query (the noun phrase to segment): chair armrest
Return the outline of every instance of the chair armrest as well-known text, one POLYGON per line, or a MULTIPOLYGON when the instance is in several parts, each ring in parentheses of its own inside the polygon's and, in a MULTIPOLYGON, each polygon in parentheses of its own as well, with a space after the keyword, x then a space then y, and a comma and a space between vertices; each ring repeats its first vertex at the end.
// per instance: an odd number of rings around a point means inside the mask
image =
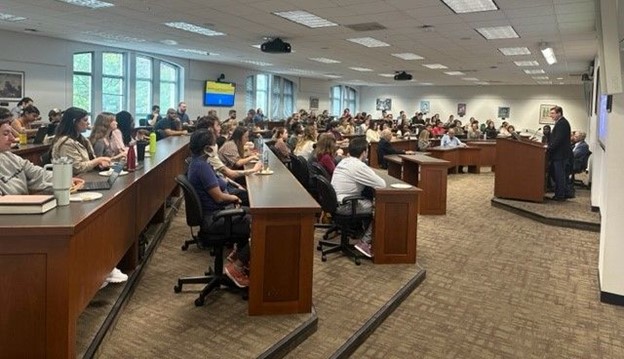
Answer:
POLYGON ((350 196, 346 197, 342 200, 342 204, 345 205, 350 203, 351 205, 351 215, 354 216, 356 215, 357 203, 357 202, 361 200, 365 200, 368 198, 358 195, 354 195, 356 196, 350 196))
POLYGON ((217 220, 224 217, 227 217, 242 216, 246 214, 245 210, 241 208, 235 208, 231 209, 226 209, 215 212, 213 215, 214 220, 217 220))

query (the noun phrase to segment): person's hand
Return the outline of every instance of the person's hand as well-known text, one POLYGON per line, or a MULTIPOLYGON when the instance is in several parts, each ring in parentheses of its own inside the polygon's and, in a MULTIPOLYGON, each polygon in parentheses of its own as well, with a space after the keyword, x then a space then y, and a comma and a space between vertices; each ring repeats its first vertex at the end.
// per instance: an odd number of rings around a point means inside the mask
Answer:
POLYGON ((70 189, 70 193, 72 193, 82 188, 83 187, 85 182, 84 179, 79 178, 77 177, 73 177, 72 180, 72 185, 70 189))
POLYGON ((343 156, 344 154, 344 153, 343 149, 339 148, 336 152, 336 155, 339 156, 343 156))
POLYGON ((99 166, 106 168, 110 167, 111 165, 112 159, 109 157, 100 157, 99 156, 98 161, 99 166))
POLYGON ((183 130, 182 133, 182 135, 188 135, 188 131, 187 130, 183 130))
POLYGON ((260 171, 262 169, 263 165, 261 162, 257 162, 251 170, 255 173, 256 172, 260 171))
POLYGON ((260 160, 259 159, 259 156, 256 154, 254 154, 248 157, 249 161, 255 160, 256 161, 260 160))
POLYGON ((414 155, 415 153, 415 151, 413 151, 409 150, 405 152, 407 155, 414 155))

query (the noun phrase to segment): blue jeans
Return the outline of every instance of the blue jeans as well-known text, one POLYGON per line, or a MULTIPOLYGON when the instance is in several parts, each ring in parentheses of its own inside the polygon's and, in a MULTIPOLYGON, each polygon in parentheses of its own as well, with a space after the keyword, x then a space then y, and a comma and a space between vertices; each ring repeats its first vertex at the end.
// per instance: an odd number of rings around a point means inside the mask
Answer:
POLYGON ((555 198, 562 198, 571 197, 573 194, 572 188, 568 179, 570 172, 569 164, 570 164, 568 159, 563 159, 559 160, 552 160, 553 177, 554 181, 555 189, 555 198))

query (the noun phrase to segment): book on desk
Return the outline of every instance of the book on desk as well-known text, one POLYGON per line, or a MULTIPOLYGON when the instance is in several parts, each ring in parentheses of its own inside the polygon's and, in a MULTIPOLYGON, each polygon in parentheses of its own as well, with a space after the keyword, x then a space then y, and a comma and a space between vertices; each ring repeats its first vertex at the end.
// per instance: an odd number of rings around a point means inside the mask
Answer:
POLYGON ((7 195, 3 196, 0 196, 0 214, 42 214, 56 207, 57 205, 57 201, 53 195, 7 195))

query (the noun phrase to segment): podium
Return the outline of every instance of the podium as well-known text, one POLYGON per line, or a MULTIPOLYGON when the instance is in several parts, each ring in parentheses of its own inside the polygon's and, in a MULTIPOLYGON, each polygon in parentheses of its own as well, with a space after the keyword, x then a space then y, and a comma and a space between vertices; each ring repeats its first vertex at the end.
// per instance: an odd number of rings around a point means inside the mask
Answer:
POLYGON ((496 146, 496 165, 494 195, 500 198, 513 199, 537 202, 543 202, 545 193, 546 153, 546 148, 540 143, 530 141, 511 139, 497 139, 496 146))

